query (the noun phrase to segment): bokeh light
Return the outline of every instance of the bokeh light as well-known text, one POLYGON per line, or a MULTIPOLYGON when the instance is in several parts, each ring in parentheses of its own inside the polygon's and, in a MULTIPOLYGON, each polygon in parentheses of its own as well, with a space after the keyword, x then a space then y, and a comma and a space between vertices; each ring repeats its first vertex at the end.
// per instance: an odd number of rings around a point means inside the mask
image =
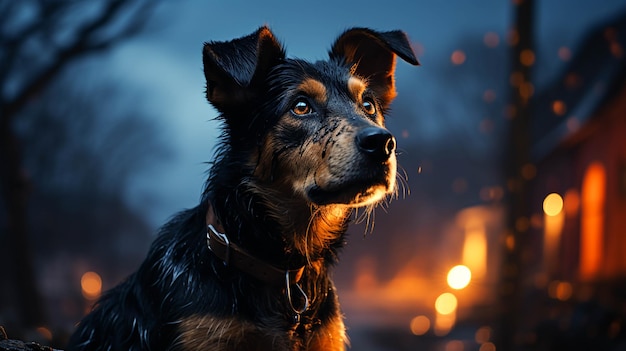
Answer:
POLYGON ((411 332, 415 335, 423 335, 427 333, 430 328, 431 324, 431 323, 429 318, 423 315, 420 315, 413 318, 410 323, 410 328, 411 332))
POLYGON ((90 271, 83 274, 81 278, 81 283, 82 293, 85 298, 90 300, 97 299, 101 295, 102 289, 102 280, 99 274, 90 271))
POLYGON ((447 276, 447 282, 450 287, 454 289, 459 290, 467 287, 471 280, 471 270, 467 266, 461 265, 457 265, 452 268, 449 272, 447 276))
POLYGON ((456 310, 458 303, 457 299, 455 295, 451 293, 443 293, 436 299, 435 306, 436 311, 440 314, 445 315, 453 314, 456 310))
POLYGON ((563 199, 559 194, 555 193, 550 193, 552 194, 547 195, 543 202, 543 209, 545 214, 549 216, 556 216, 562 211, 563 207, 563 199))
POLYGON ((460 65, 464 63, 466 59, 466 57, 465 53, 461 50, 456 50, 452 53, 451 58, 451 60, 454 65, 460 65))

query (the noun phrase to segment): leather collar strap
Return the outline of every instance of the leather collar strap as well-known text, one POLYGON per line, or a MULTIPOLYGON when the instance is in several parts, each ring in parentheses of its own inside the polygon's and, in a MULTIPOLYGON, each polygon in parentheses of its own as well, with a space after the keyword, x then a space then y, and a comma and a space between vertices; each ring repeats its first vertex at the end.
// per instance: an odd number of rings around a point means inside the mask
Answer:
POLYGON ((275 286, 284 286, 288 280, 290 285, 298 283, 302 276, 304 270, 304 266, 295 269, 289 270, 280 269, 275 266, 253 256, 236 244, 230 241, 223 229, 217 220, 210 203, 206 214, 207 229, 207 244, 209 249, 228 266, 232 266, 250 275, 259 280, 275 286))

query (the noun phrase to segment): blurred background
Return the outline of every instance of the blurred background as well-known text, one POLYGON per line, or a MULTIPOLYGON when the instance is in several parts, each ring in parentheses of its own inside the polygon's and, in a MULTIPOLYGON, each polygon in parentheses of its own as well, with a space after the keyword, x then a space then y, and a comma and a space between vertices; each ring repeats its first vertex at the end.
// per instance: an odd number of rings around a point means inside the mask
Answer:
POLYGON ((362 26, 380 30, 404 29, 422 65, 416 68, 399 61, 397 68, 398 97, 387 120, 398 141, 400 170, 409 183, 387 209, 379 208, 372 223, 353 226, 335 276, 353 350, 626 350, 626 3, 622 0, 572 0, 320 1, 147 1, 0 0, 0 321, 11 337, 34 340, 61 348, 67 336, 98 296, 137 269, 158 229, 173 213, 197 205, 219 130, 215 112, 205 100, 201 52, 204 41, 233 39, 250 33, 263 24, 269 25, 286 47, 289 56, 312 60, 323 59, 336 36, 349 27, 362 26))

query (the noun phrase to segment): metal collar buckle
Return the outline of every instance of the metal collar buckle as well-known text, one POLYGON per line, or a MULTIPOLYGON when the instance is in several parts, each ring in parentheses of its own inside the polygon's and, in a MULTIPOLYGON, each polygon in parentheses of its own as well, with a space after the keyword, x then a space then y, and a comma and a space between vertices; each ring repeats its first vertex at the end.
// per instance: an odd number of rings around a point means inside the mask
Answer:
MULTIPOLYGON (((223 258, 224 265, 228 266, 230 258, 230 242, 228 238, 225 233, 221 233, 216 230, 213 226, 212 224, 208 224, 208 229, 212 231, 215 236, 221 239, 225 244, 227 249, 226 248, 226 253, 224 259, 223 258)), ((209 248, 209 249, 214 250, 211 246, 211 240, 210 235, 207 231, 207 244, 209 248)))
POLYGON ((291 287, 290 271, 288 269, 285 273, 285 278, 286 294, 289 304, 291 308, 294 313, 293 320, 294 324, 300 324, 300 315, 306 312, 309 306, 309 298, 298 283, 293 284, 297 288, 296 292, 298 292, 304 299, 304 303, 302 307, 298 309, 294 305, 292 300, 291 287))

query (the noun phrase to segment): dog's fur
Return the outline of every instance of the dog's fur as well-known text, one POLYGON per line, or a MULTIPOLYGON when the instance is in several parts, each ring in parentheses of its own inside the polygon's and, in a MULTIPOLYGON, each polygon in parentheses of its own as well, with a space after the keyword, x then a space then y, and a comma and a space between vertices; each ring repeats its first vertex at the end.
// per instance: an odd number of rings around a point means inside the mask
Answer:
MULTIPOLYGON (((328 272, 335 262, 353 210, 363 206, 368 212, 379 202, 393 194, 396 187, 395 139, 384 127, 384 114, 395 96, 394 75, 396 55, 414 65, 418 63, 406 37, 401 31, 379 32, 364 28, 354 28, 343 33, 331 47, 329 61, 311 62, 287 58, 281 45, 266 26, 250 35, 227 42, 205 43, 203 54, 207 99, 219 112, 224 124, 222 138, 199 206, 179 214, 164 226, 139 270, 105 295, 79 325, 70 342, 69 350, 344 350, 347 340, 336 293, 328 272), (231 241, 255 257, 283 270, 305 266, 299 284, 311 303, 297 320, 287 296, 287 285, 275 286, 259 280, 231 265, 227 265, 206 246, 207 218, 213 218, 231 241)), ((292 293, 295 305, 302 306, 304 298, 292 293)))

